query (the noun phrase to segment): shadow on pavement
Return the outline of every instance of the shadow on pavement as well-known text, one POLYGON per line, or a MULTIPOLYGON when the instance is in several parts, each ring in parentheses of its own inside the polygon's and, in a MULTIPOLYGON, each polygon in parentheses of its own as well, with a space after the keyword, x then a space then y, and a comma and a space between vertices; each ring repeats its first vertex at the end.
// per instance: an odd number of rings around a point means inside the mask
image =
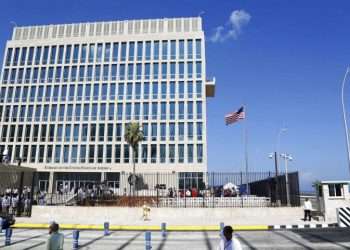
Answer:
POLYGON ((208 250, 212 250, 213 248, 211 244, 210 239, 209 239, 207 231, 203 231, 204 236, 205 238, 205 242, 208 250))
MULTIPOLYGON (((84 247, 88 246, 99 240, 104 239, 102 238, 106 237, 104 234, 100 236, 89 241, 82 245, 81 246, 80 244, 78 249, 80 249, 84 247)), ((110 232, 109 235, 111 235, 115 232, 110 232)))
POLYGON ((117 250, 121 250, 125 248, 133 242, 136 238, 140 236, 143 232, 140 232, 138 233, 134 236, 131 238, 126 242, 118 248, 117 249, 117 250))
MULTIPOLYGON (((43 242, 40 242, 36 244, 30 246, 22 249, 23 250, 29 250, 36 247, 46 244, 46 241, 41 241, 43 242)), ((71 233, 67 233, 69 234, 64 234, 64 238, 66 238, 71 235, 73 234, 71 233)))
POLYGON ((168 237, 170 233, 171 232, 167 232, 164 238, 163 236, 162 239, 159 246, 158 246, 157 250, 163 250, 168 237))
POLYGON ((237 239, 242 243, 248 247, 250 248, 248 249, 256 250, 259 248, 256 248, 245 239, 239 234, 235 233, 234 236, 236 236, 237 239))
POLYGON ((277 231, 272 231, 273 233, 282 237, 302 247, 305 249, 313 250, 314 248, 308 246, 301 242, 296 240, 289 236, 288 236, 285 234, 281 232, 277 231))
MULTIPOLYGON (((37 235, 27 238, 23 239, 24 240, 19 240, 11 243, 11 246, 22 242, 37 238, 40 238, 41 236, 48 235, 48 234, 46 231, 45 233, 37 235)), ((3 248, 7 247, 3 245, 1 247, 0 245, 0 249, 3 248)))
POLYGON ((334 229, 327 228, 329 229, 311 230, 293 230, 294 233, 297 234, 306 240, 313 243, 320 243, 325 242, 330 243, 342 248, 346 249, 350 249, 350 229, 340 228, 332 228, 334 229), (341 243, 349 243, 346 245, 341 243))

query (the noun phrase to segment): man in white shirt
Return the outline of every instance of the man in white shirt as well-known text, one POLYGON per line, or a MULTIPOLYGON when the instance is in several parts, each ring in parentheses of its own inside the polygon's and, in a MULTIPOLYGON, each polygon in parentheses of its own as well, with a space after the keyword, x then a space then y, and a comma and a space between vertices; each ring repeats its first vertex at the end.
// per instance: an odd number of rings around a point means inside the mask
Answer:
POLYGON ((242 250, 242 247, 240 241, 235 237, 233 237, 233 230, 231 226, 225 226, 223 229, 222 236, 218 247, 217 250, 242 250))
POLYGON ((307 198, 306 199, 304 202, 304 221, 306 221, 307 220, 307 216, 309 221, 311 221, 311 217, 312 205, 311 201, 307 198))

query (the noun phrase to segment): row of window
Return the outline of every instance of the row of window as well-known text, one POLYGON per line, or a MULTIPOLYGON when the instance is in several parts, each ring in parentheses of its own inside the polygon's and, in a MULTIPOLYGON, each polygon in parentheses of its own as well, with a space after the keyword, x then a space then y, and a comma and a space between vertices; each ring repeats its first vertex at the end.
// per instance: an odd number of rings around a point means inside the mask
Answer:
POLYGON ((103 62, 115 61, 154 60, 182 59, 186 58, 191 59, 196 58, 201 59, 201 39, 187 39, 189 40, 138 41, 105 43, 76 44, 45 46, 7 48, 5 66, 14 65, 12 66, 20 65, 59 64, 103 62))
POLYGON ((196 81, 194 84, 191 80, 187 82, 181 81, 177 82, 160 82, 162 83, 154 82, 151 83, 147 82, 143 83, 139 82, 133 83, 131 82, 125 83, 81 84, 72 84, 68 85, 64 84, 56 85, 24 86, 10 87, 2 87, 0 90, 0 102, 26 102, 29 100, 30 102, 39 101, 59 101, 73 100, 78 101, 83 100, 90 101, 91 99, 96 100, 107 100, 114 101, 116 100, 121 101, 125 99, 130 100, 150 99, 167 98, 173 99, 178 98, 193 98, 193 93, 196 93, 196 98, 201 98, 203 90, 202 81, 196 81))
POLYGON ((202 61, 193 62, 186 62, 152 63, 154 64, 146 63, 129 64, 93 65, 81 66, 35 67, 4 69, 2 83, 34 83, 79 81, 124 80, 144 80, 164 78, 168 78, 173 79, 177 78, 181 79, 188 78, 202 78, 202 61))
MULTIPOLYGON (((19 158, 25 163, 130 163, 132 159, 131 151, 129 145, 125 144, 121 144, 113 145, 109 144, 103 145, 76 145, 17 145, 14 147, 11 145, 7 146, 9 159, 12 162, 16 162, 19 158)), ((138 155, 136 158, 136 162, 141 163, 203 163, 203 144, 162 144, 158 145, 154 144, 149 145, 143 144, 139 146, 138 155)), ((3 145, 1 149, 5 149, 3 145)))
MULTIPOLYGON (((125 125, 120 123, 114 124, 84 124, 65 124, 19 125, 3 125, 1 133, 1 142, 23 142, 21 141, 29 142, 58 142, 83 141, 81 142, 92 141, 102 142, 109 141, 124 141, 125 125)), ((200 142, 203 138, 203 126, 202 122, 195 123, 191 122, 183 123, 184 122, 172 123, 142 123, 142 129, 144 137, 144 141, 167 141, 165 140, 173 141, 177 140, 182 141, 186 140, 191 141, 196 138, 200 142)))
POLYGON ((179 101, 181 102, 150 102, 121 103, 103 103, 67 104, 51 104, 26 105, 0 106, 0 121, 7 122, 16 122, 49 121, 76 121, 117 120, 137 120, 141 119, 146 120, 152 119, 153 120, 172 120, 177 119, 181 120, 186 119, 202 119, 203 115, 202 105, 203 105, 202 101, 190 102, 179 101), (5 117, 2 119, 3 112, 5 117))

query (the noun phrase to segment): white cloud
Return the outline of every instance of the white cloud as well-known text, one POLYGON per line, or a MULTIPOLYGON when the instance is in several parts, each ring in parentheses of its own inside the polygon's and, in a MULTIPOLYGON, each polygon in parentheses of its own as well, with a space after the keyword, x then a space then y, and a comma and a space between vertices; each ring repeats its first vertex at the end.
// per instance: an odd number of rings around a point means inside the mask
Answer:
POLYGON ((250 22, 251 16, 249 13, 243 10, 235 10, 231 12, 229 19, 229 20, 225 26, 220 26, 216 27, 215 32, 211 37, 210 40, 213 42, 222 42, 230 38, 235 39, 237 39, 241 32, 243 27, 247 25, 250 22))

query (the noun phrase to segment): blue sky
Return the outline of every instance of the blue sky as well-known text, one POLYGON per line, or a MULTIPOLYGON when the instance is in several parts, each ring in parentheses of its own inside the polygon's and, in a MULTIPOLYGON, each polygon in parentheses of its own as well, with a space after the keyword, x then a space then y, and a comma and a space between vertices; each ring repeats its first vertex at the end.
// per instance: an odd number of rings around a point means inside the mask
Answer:
MULTIPOLYGON (((34 0, 30 1, 2 0, 0 23, 0 51, 3 52, 6 41, 10 36, 13 20, 19 26, 28 25, 152 18, 197 16, 201 12, 206 36, 207 77, 215 76, 217 86, 215 98, 209 99, 207 107, 208 117, 208 166, 210 171, 239 171, 244 169, 243 127, 241 123, 226 128, 224 121, 225 113, 236 110, 243 102, 247 107, 248 148, 250 169, 256 171, 273 171, 273 161, 268 158, 268 154, 274 150, 279 129, 285 125, 289 130, 282 135, 280 149, 293 155, 294 160, 290 164, 290 170, 300 170, 302 189, 311 189, 310 183, 316 179, 349 179, 340 97, 340 85, 345 72, 346 66, 350 64, 350 2, 345 0, 333 1, 272 0, 268 1, 210 0, 193 1, 187 0, 128 1, 110 0, 59 0, 34 0), (213 41, 213 37, 219 26, 224 27, 220 39, 213 41), (236 18, 230 19, 232 13, 240 14, 236 18)), ((348 108, 350 108, 350 95, 346 94, 348 108)))

